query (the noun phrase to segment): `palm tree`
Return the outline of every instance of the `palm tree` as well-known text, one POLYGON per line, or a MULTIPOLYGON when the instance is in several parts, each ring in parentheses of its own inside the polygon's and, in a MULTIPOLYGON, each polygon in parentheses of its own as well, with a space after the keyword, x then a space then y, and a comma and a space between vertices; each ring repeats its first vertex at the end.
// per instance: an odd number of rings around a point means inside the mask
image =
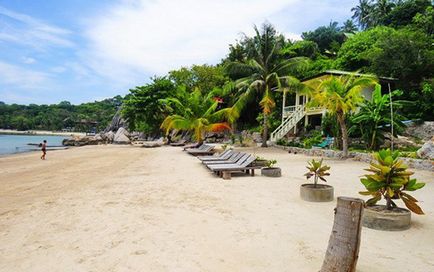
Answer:
POLYGON ((370 0, 359 0, 359 4, 355 7, 350 10, 354 13, 352 17, 352 18, 356 20, 361 28, 365 29, 372 26, 372 22, 374 14, 374 7, 371 2, 373 2, 370 0))
POLYGON ((377 0, 377 3, 374 4, 373 13, 374 13, 373 20, 375 21, 375 25, 385 24, 384 23, 385 19, 387 16, 391 11, 394 6, 394 3, 389 0, 377 0))
POLYGON ((248 75, 235 81, 236 85, 241 92, 240 101, 246 103, 259 96, 261 99, 259 103, 263 114, 263 123, 262 146, 267 147, 268 127, 268 116, 272 111, 275 106, 275 102, 273 98, 272 90, 278 90, 285 86, 288 86, 299 83, 297 79, 289 75, 289 71, 299 65, 305 62, 305 58, 295 58, 284 60, 278 54, 283 43, 281 37, 276 34, 276 31, 272 25, 265 23, 262 27, 261 32, 255 25, 254 29, 256 33, 254 37, 246 40, 247 55, 251 58, 246 62, 232 62, 228 64, 227 69, 229 73, 238 74, 242 73, 248 75))
POLYGON ((177 96, 160 100, 172 114, 166 117, 162 123, 160 128, 165 129, 166 136, 172 128, 173 129, 184 131, 189 131, 193 132, 193 137, 197 142, 202 143, 206 132, 213 132, 232 129, 227 122, 222 122, 222 116, 225 115, 218 111, 218 107, 221 102, 216 96, 217 90, 209 92, 208 94, 202 94, 201 90, 197 88, 191 92, 187 91, 185 87, 178 89, 177 96))
POLYGON ((377 83, 375 77, 357 77, 354 75, 350 76, 338 76, 340 77, 331 76, 323 80, 319 79, 310 83, 307 87, 309 88, 309 95, 311 99, 308 106, 317 106, 325 108, 328 112, 336 117, 341 129, 342 137, 342 144, 344 157, 348 157, 348 131, 346 121, 346 115, 355 111, 364 99, 362 93, 362 89, 372 86, 377 83))
POLYGON ((357 27, 352 20, 349 19, 347 20, 343 23, 342 31, 345 33, 354 33, 358 30, 357 27))

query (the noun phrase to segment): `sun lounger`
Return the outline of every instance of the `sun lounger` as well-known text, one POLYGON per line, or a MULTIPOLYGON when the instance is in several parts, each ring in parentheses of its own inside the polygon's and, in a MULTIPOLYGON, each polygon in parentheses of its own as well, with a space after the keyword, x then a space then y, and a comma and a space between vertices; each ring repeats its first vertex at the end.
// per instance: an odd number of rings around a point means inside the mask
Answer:
POLYGON ((202 163, 206 165, 217 164, 224 164, 235 163, 242 158, 245 154, 246 153, 238 152, 234 152, 228 157, 230 158, 225 159, 209 161, 202 161, 202 163))
POLYGON ((186 140, 181 140, 177 142, 170 143, 170 146, 185 146, 186 142, 186 140))
POLYGON ((199 148, 205 144, 194 143, 194 144, 187 145, 183 147, 183 150, 186 151, 188 149, 194 149, 199 148))
POLYGON ((324 141, 319 144, 313 146, 313 148, 328 148, 333 144, 334 140, 335 139, 331 137, 327 137, 324 141))
POLYGON ((250 157, 252 155, 245 153, 240 153, 236 158, 231 161, 221 161, 220 163, 216 164, 206 164, 206 165, 210 170, 214 171, 214 169, 217 169, 222 167, 231 166, 237 166, 241 165, 244 161, 250 157))
POLYGON ((216 156, 198 156, 198 159, 202 161, 210 161, 223 160, 228 159, 233 152, 233 150, 229 149, 227 149, 220 154, 216 156))
POLYGON ((185 151, 191 155, 195 156, 204 155, 211 155, 215 153, 214 148, 214 146, 204 145, 203 146, 205 147, 202 147, 202 146, 196 149, 188 149, 185 151))
POLYGON ((254 175, 254 170, 256 169, 260 169, 261 167, 260 166, 256 166, 252 164, 255 160, 256 159, 254 156, 246 154, 248 156, 243 156, 238 162, 233 164, 211 165, 208 166, 211 170, 221 177, 225 179, 230 179, 231 177, 231 173, 236 172, 243 172, 248 174, 250 173, 253 177, 254 175))

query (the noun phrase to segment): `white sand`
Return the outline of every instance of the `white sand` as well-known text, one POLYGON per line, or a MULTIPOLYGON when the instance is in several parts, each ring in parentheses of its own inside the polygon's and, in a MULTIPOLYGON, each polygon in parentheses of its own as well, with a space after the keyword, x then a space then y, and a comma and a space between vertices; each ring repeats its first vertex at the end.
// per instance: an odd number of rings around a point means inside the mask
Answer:
MULTIPOLYGON (((196 158, 186 155, 180 148, 170 147, 148 149, 126 146, 93 146, 53 152, 49 152, 47 161, 39 161, 39 153, 23 154, 0 158, 0 271, 262 271, 318 271, 321 266, 332 226, 335 203, 310 203, 299 199, 299 185, 304 183, 305 161, 309 158, 299 155, 291 155, 276 149, 256 149, 256 153, 262 157, 278 159, 284 177, 274 178, 241 176, 225 181, 214 176, 203 167, 196 158)), ((383 271, 434 271, 434 178, 432 172, 416 171, 416 177, 428 183, 425 188, 412 194, 419 199, 426 215, 413 217, 412 229, 401 232, 385 232, 363 229, 358 270, 366 272, 383 271)), ((358 179, 367 164, 351 161, 327 160, 333 170, 328 183, 335 186, 335 195, 358 196, 357 192, 363 188, 358 179)))

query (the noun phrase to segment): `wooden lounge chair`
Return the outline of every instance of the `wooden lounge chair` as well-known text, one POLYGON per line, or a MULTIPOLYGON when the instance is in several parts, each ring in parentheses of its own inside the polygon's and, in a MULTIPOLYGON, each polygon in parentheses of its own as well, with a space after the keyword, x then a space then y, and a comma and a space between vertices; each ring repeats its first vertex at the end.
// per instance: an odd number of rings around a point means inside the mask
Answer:
POLYGON ((224 161, 220 161, 217 163, 212 163, 206 164, 206 167, 210 169, 212 171, 214 171, 214 169, 217 169, 223 166, 237 166, 244 162, 249 156, 250 158, 250 154, 244 153, 239 153, 238 155, 230 160, 224 161))
POLYGON ((185 146, 185 145, 187 141, 183 139, 177 142, 170 143, 170 146, 185 146))
POLYGON ((238 152, 234 152, 228 157, 230 158, 225 159, 209 161, 202 161, 203 164, 208 165, 215 164, 213 165, 220 164, 226 164, 235 163, 242 158, 245 154, 246 153, 238 152))
POLYGON ((228 149, 224 151, 223 152, 216 156, 198 156, 197 158, 202 161, 210 161, 223 160, 228 159, 233 152, 233 150, 232 149, 228 149))
POLYGON ((202 149, 202 146, 197 149, 188 149, 185 151, 191 155, 195 156, 204 155, 211 155, 215 153, 214 148, 214 146, 205 145, 202 149))
POLYGON ((250 173, 253 177, 254 175, 254 170, 259 168, 260 170, 261 166, 256 166, 252 164, 255 160, 255 156, 249 155, 247 153, 247 156, 243 156, 237 163, 233 164, 211 165, 209 167, 211 170, 221 177, 225 179, 230 179, 233 172, 241 172, 249 174, 250 173))
POLYGON ((205 144, 193 143, 193 144, 187 145, 183 147, 183 150, 186 151, 188 149, 195 149, 199 148, 205 144))

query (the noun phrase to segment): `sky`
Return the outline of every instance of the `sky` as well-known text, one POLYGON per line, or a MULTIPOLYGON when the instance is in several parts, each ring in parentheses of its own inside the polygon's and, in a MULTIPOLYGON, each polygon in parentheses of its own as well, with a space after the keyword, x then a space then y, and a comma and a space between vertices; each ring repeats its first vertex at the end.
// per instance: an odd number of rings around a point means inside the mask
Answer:
POLYGON ((251 36, 254 25, 259 25, 266 21, 272 23, 280 33, 294 40, 299 39, 302 32, 311 30, 334 21, 341 23, 352 16, 351 9, 358 3, 354 0, 172 0, 0 0, 0 100, 6 103, 29 104, 49 104, 67 101, 76 104, 109 98, 114 96, 127 94, 129 89, 149 83, 151 76, 163 76, 169 71, 194 64, 216 64, 228 54, 228 45, 235 43, 241 36, 241 32, 251 36))

